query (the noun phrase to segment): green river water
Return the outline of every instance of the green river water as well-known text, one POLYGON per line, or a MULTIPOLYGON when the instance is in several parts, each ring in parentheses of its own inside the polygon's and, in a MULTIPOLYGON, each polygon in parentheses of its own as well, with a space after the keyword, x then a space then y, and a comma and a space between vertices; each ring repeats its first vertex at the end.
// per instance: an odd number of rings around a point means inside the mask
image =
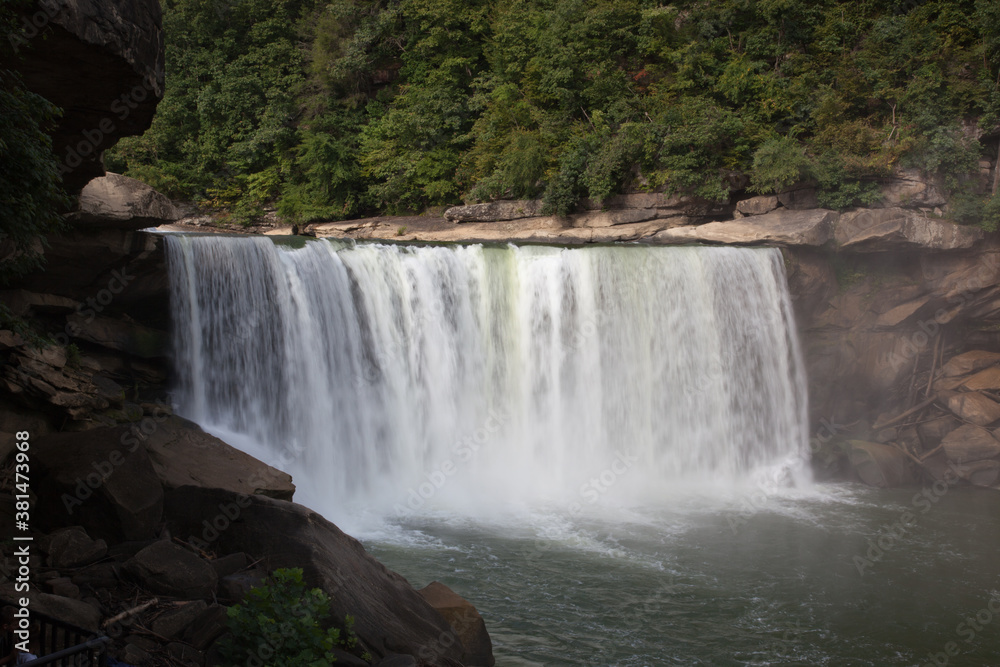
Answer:
POLYGON ((369 536, 365 544, 373 554, 419 587, 437 578, 477 605, 492 635, 497 666, 566 665, 998 665, 1000 655, 1000 494, 984 489, 928 487, 886 491, 846 484, 817 486, 807 492, 732 497, 724 501, 692 498, 641 512, 620 510, 584 517, 535 510, 531 514, 485 522, 443 515, 411 519, 369 536))

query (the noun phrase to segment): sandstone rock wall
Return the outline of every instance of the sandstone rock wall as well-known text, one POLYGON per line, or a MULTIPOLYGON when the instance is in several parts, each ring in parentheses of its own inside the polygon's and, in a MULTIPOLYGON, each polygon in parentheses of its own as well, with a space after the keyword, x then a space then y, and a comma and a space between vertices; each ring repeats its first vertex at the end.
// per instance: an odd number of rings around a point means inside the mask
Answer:
POLYGON ((76 193, 92 178, 103 175, 102 152, 123 136, 139 134, 149 127, 157 104, 163 95, 164 73, 164 51, 161 10, 158 0, 40 0, 23 14, 20 33, 10 36, 18 57, 0 66, 20 71, 28 88, 63 109, 64 113, 53 136, 53 148, 61 163, 67 190, 76 193))

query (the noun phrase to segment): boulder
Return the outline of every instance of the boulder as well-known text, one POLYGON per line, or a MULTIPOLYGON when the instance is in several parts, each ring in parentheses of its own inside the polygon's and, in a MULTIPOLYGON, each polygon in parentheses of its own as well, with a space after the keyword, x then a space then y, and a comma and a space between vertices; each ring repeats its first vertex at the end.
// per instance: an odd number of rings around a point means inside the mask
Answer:
POLYGON ((163 420, 144 443, 154 469, 165 487, 197 486, 222 489, 248 495, 261 494, 291 501, 295 488, 291 476, 264 463, 205 432, 197 424, 173 415, 163 420))
POLYGON ((77 570, 71 577, 73 583, 85 590, 88 589, 95 591, 104 588, 112 588, 118 584, 118 572, 119 566, 115 563, 99 563, 77 570))
POLYGON ((994 460, 981 460, 961 465, 959 469, 962 478, 974 485, 988 487, 994 486, 1000 476, 1000 461, 994 460))
POLYGON ((367 553, 358 541, 346 535, 324 518, 301 505, 260 495, 243 496, 224 490, 182 487, 167 492, 165 511, 171 533, 192 544, 205 543, 203 548, 222 553, 246 552, 254 557, 267 557, 268 568, 302 567, 309 586, 321 587, 331 598, 331 613, 336 620, 350 614, 356 618, 354 630, 365 647, 377 658, 393 653, 423 656, 422 650, 431 652, 425 663, 432 665, 447 665, 449 660, 459 660, 463 651, 451 628, 401 576, 389 570, 367 553), (233 529, 207 530, 203 520, 218 513, 220 508, 240 503, 240 513, 231 523, 233 529))
POLYGON ((104 557, 107 553, 107 544, 103 539, 92 540, 87 534, 83 527, 76 526, 55 531, 51 536, 48 549, 48 566, 58 569, 69 568, 77 568, 94 562, 104 557))
POLYGON ((163 637, 170 639, 180 638, 189 627, 208 609, 208 604, 202 600, 194 600, 196 601, 179 604, 174 608, 163 612, 153 620, 151 628, 153 632, 163 637))
POLYGON ((814 187, 805 187, 783 192, 778 194, 778 199, 781 205, 788 209, 795 210, 802 210, 819 208, 817 189, 814 187))
POLYGON ((929 217, 918 211, 899 208, 861 209, 842 214, 834 226, 834 238, 839 248, 862 252, 880 252, 912 249, 954 250, 970 248, 983 239, 983 231, 979 228, 959 225, 941 219, 929 217))
POLYGON ((943 365, 942 370, 945 376, 951 377, 964 375, 978 371, 1000 362, 1000 353, 980 350, 974 350, 953 357, 943 365))
POLYGON ((199 666, 205 664, 205 657, 201 652, 187 644, 180 642, 172 642, 167 644, 166 649, 174 664, 199 666))
POLYGON ((248 560, 246 554, 240 552, 231 554, 210 561, 210 565, 215 569, 219 579, 234 574, 246 568, 248 564, 248 560))
POLYGON ((730 214, 733 209, 731 205, 690 196, 676 196, 661 192, 640 192, 610 196, 603 200, 584 198, 580 203, 580 208, 585 211, 633 209, 655 209, 657 218, 718 216, 730 214))
POLYGON ((32 612, 42 614, 61 622, 92 633, 98 633, 101 615, 97 609, 83 601, 41 592, 34 588, 30 588, 27 592, 16 590, 14 581, 0 584, 0 596, 7 600, 16 600, 25 596, 29 598, 29 607, 32 612))
POLYGON ((962 386, 971 391, 992 390, 996 390, 1000 389, 1000 366, 993 366, 980 371, 963 382, 962 386))
POLYGON ((263 574, 259 572, 243 572, 222 577, 219 581, 218 598, 235 603, 241 602, 252 589, 260 586, 265 583, 265 578, 263 574))
POLYGON ((882 488, 892 488, 912 483, 913 479, 910 470, 910 461, 903 452, 892 446, 857 440, 849 441, 848 459, 863 482, 871 486, 882 488))
POLYGON ((890 206, 926 207, 931 208, 944 205, 947 201, 937 186, 927 181, 917 169, 906 170, 901 169, 891 178, 887 179, 880 184, 883 201, 890 206))
POLYGON ((72 525, 86 525, 91 534, 107 539, 149 539, 157 534, 163 506, 163 491, 161 483, 145 450, 141 445, 140 424, 119 427, 95 429, 79 433, 61 433, 44 436, 33 442, 32 453, 35 491, 38 495, 34 520, 47 529, 72 525))
POLYGON ((161 540, 141 550, 123 565, 124 572, 153 592, 185 599, 207 598, 214 593, 217 585, 217 576, 214 569, 203 559, 191 552, 169 541, 161 540))
POLYGON ((228 623, 227 608, 218 604, 211 604, 202 612, 188 628, 184 635, 184 641, 200 651, 205 651, 220 637, 228 631, 228 623))
POLYGON ((961 421, 950 415, 946 415, 917 425, 917 429, 922 445, 925 450, 930 450, 937 446, 947 434, 961 426, 961 421))
POLYGON ((751 216, 764 214, 776 209, 779 205, 778 196, 758 196, 736 202, 736 210, 740 213, 746 216, 751 216))
POLYGON ((57 577, 45 581, 44 584, 52 594, 57 596, 75 599, 80 599, 81 595, 80 588, 67 577, 57 577))
POLYGON ((643 208, 641 209, 616 209, 605 211, 590 211, 569 216, 571 226, 578 228, 599 228, 630 224, 652 220, 657 217, 657 210, 652 208, 643 208))
POLYGON ((965 392, 952 395, 947 400, 948 407, 955 415, 968 422, 981 426, 985 426, 1000 419, 1000 404, 978 392, 965 392))
POLYGON ((543 205, 541 200, 502 200, 476 204, 451 207, 444 212, 444 217, 448 220, 459 223, 472 222, 492 222, 513 220, 540 216, 543 205))
POLYGON ((770 244, 820 246, 830 240, 832 224, 838 217, 837 212, 821 209, 798 211, 779 209, 769 213, 733 221, 713 222, 696 226, 677 227, 658 232, 649 242, 661 244, 675 244, 697 242, 719 243, 739 245, 770 244))
POLYGON ((108 173, 104 176, 91 180, 80 192, 78 209, 67 217, 78 225, 95 225, 128 229, 140 229, 169 223, 179 219, 180 214, 169 199, 141 181, 117 174, 108 173))
POLYGON ((470 603, 442 583, 436 581, 417 591, 451 626, 462 642, 465 652, 461 660, 466 667, 493 667, 495 661, 492 652, 492 643, 483 620, 477 609, 470 603))
POLYGON ((153 659, 148 651, 133 643, 127 643, 121 652, 121 659, 129 665, 133 665, 137 667, 145 667, 154 665, 153 659))
POLYGON ((949 460, 959 464, 993 458, 1000 455, 1000 441, 987 429, 971 424, 966 424, 956 429, 945 436, 941 443, 949 460))

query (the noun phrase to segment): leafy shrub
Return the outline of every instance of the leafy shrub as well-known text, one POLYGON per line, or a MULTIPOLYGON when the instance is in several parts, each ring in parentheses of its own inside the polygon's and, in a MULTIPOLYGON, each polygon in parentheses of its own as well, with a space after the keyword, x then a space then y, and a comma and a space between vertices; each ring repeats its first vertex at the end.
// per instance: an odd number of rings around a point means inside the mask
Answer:
POLYGON ((307 590, 301 569, 276 569, 267 584, 252 589, 242 604, 231 607, 228 611, 228 625, 232 634, 223 642, 222 653, 228 664, 237 665, 247 664, 251 661, 264 667, 283 667, 290 665, 305 667, 326 667, 335 660, 332 650, 337 645, 352 647, 357 643, 351 631, 353 618, 344 619, 348 639, 342 640, 340 630, 332 627, 323 628, 329 618, 329 597, 319 588, 307 590))
POLYGON ((766 193, 778 192, 794 184, 804 177, 809 167, 809 161, 801 145, 792 136, 777 136, 764 141, 754 153, 751 174, 751 189, 757 192, 766 193))
POLYGON ((0 69, 0 244, 3 248, 4 259, 0 260, 0 286, 41 266, 44 239, 46 235, 63 227, 64 223, 58 212, 69 207, 69 199, 62 189, 60 176, 47 131, 54 125, 61 112, 45 99, 25 89, 19 77, 15 73, 0 69))

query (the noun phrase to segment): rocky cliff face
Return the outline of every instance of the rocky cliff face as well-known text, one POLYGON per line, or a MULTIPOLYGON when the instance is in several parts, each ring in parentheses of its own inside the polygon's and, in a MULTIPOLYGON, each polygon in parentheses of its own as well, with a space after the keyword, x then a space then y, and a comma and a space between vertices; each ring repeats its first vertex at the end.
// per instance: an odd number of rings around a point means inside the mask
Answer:
POLYGON ((18 57, 2 65, 21 72, 27 87, 63 109, 63 116, 53 136, 53 148, 60 161, 65 184, 70 193, 78 192, 90 179, 103 175, 102 152, 124 136, 140 134, 150 125, 157 104, 162 97, 164 80, 164 49, 160 6, 158 0, 41 0, 22 14, 20 33, 9 36, 18 57))

